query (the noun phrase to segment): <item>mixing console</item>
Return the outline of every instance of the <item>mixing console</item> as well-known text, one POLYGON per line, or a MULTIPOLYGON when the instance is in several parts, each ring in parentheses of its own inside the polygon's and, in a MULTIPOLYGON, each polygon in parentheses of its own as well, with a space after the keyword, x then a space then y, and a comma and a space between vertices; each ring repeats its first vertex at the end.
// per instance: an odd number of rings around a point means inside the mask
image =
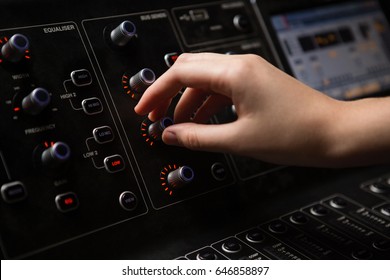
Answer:
MULTIPOLYGON (((153 123, 147 118, 136 115, 133 110, 143 92, 172 65, 181 53, 210 51, 230 55, 248 53, 260 55, 283 68, 266 27, 261 5, 254 1, 237 0, 215 1, 122 1, 56 1, 41 1, 0 1, 4 15, 0 20, 0 183, 0 242, 2 258, 93 258, 232 259, 357 259, 368 258, 381 259, 390 257, 390 224, 389 201, 390 185, 386 166, 338 171, 277 166, 247 158, 218 153, 200 152, 165 145, 161 140, 162 131, 172 123, 173 111, 180 95, 175 98, 166 117, 153 123)), ((234 108, 230 107, 214 117, 210 122, 224 123, 236 120, 234 108)))

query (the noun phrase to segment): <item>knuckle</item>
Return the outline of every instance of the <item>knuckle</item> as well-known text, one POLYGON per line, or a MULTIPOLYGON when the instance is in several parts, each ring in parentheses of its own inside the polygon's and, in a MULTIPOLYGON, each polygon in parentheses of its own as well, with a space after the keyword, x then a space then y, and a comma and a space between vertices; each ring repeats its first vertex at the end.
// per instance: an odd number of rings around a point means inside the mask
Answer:
POLYGON ((190 149, 194 150, 198 150, 201 149, 201 143, 199 140, 198 134, 195 128, 192 128, 188 130, 185 137, 185 146, 190 149))

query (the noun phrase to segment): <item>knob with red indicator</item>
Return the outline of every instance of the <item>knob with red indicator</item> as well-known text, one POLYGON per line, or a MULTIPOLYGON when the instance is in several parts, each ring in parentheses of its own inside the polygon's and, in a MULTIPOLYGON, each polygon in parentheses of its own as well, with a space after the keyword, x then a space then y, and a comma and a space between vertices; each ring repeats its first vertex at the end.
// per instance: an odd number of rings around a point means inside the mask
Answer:
POLYGON ((51 97, 49 93, 46 89, 42 88, 35 88, 33 91, 22 100, 22 107, 24 112, 31 115, 37 115, 43 111, 49 104, 51 100, 51 97))
POLYGON ((28 39, 25 35, 19 34, 14 34, 1 49, 1 54, 4 59, 4 60, 15 63, 20 61, 26 54, 26 50, 27 52, 30 44, 28 39))
POLYGON ((129 86, 131 90, 135 95, 135 99, 140 98, 147 88, 154 83, 156 79, 156 76, 152 69, 146 68, 144 68, 129 79, 129 86))
POLYGON ((136 27, 132 22, 127 20, 128 21, 124 21, 114 29, 112 30, 110 34, 110 38, 113 44, 119 47, 124 47, 135 35, 136 37, 136 27))
POLYGON ((69 147, 66 143, 62 142, 56 142, 50 147, 44 150, 41 156, 41 162, 43 167, 46 168, 52 169, 59 168, 64 165, 69 161, 71 155, 71 151, 69 147))
POLYGON ((170 172, 167 177, 167 181, 170 186, 174 188, 180 188, 189 183, 193 181, 194 177, 194 172, 191 167, 186 166, 182 166, 170 172))
POLYGON ((148 130, 148 135, 155 140, 161 140, 162 134, 165 129, 169 126, 173 125, 173 120, 169 117, 165 117, 149 125, 148 130))

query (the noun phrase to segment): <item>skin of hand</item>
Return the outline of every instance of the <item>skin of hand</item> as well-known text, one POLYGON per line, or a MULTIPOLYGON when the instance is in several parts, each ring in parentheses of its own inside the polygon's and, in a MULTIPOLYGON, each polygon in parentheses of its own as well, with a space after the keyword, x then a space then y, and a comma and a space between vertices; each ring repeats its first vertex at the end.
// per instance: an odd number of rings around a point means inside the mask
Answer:
POLYGON ((208 53, 190 54, 185 53, 180 56, 173 66, 164 73, 153 85, 148 88, 135 108, 135 112, 140 115, 149 114, 149 119, 156 121, 164 116, 172 100, 182 88, 186 88, 175 109, 174 116, 175 124, 165 129, 162 139, 166 144, 180 146, 195 150, 231 153, 250 157, 278 164, 307 166, 340 167, 371 164, 384 161, 383 150, 389 150, 390 142, 390 132, 380 133, 382 118, 390 119, 390 100, 386 98, 369 99, 349 102, 335 100, 307 86, 281 71, 257 55, 225 55, 208 53), (234 104, 238 118, 234 122, 226 124, 205 124, 213 115, 225 107, 234 104))

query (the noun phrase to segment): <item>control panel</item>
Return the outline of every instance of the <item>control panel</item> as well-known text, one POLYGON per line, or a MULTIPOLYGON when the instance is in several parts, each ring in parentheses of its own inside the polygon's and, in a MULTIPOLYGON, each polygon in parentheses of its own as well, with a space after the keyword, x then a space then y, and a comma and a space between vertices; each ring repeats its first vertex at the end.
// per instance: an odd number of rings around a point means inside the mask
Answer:
MULTIPOLYGON (((94 258, 233 259, 238 258, 261 259, 362 259, 367 258, 382 259, 389 256, 388 201, 387 191, 389 184, 385 179, 368 180, 382 174, 384 167, 362 171, 348 170, 348 184, 354 184, 343 191, 334 191, 344 182, 339 172, 284 167, 234 155, 194 151, 165 145, 160 138, 164 129, 173 124, 173 112, 182 92, 174 99, 165 117, 155 122, 134 113, 134 107, 147 88, 173 64, 182 52, 215 52, 228 55, 251 53, 259 55, 273 63, 278 61, 263 25, 257 1, 236 0, 210 1, 199 0, 139 1, 132 3, 123 0, 94 2, 60 1, 53 7, 48 0, 22 2, 25 8, 20 10, 20 2, 0 1, 1 10, 7 11, 0 20, 0 251, 2 258, 94 258), (317 184, 327 182, 332 185, 328 190, 317 184)), ((237 116, 234 107, 228 107, 208 121, 212 123, 234 122, 237 116)))

